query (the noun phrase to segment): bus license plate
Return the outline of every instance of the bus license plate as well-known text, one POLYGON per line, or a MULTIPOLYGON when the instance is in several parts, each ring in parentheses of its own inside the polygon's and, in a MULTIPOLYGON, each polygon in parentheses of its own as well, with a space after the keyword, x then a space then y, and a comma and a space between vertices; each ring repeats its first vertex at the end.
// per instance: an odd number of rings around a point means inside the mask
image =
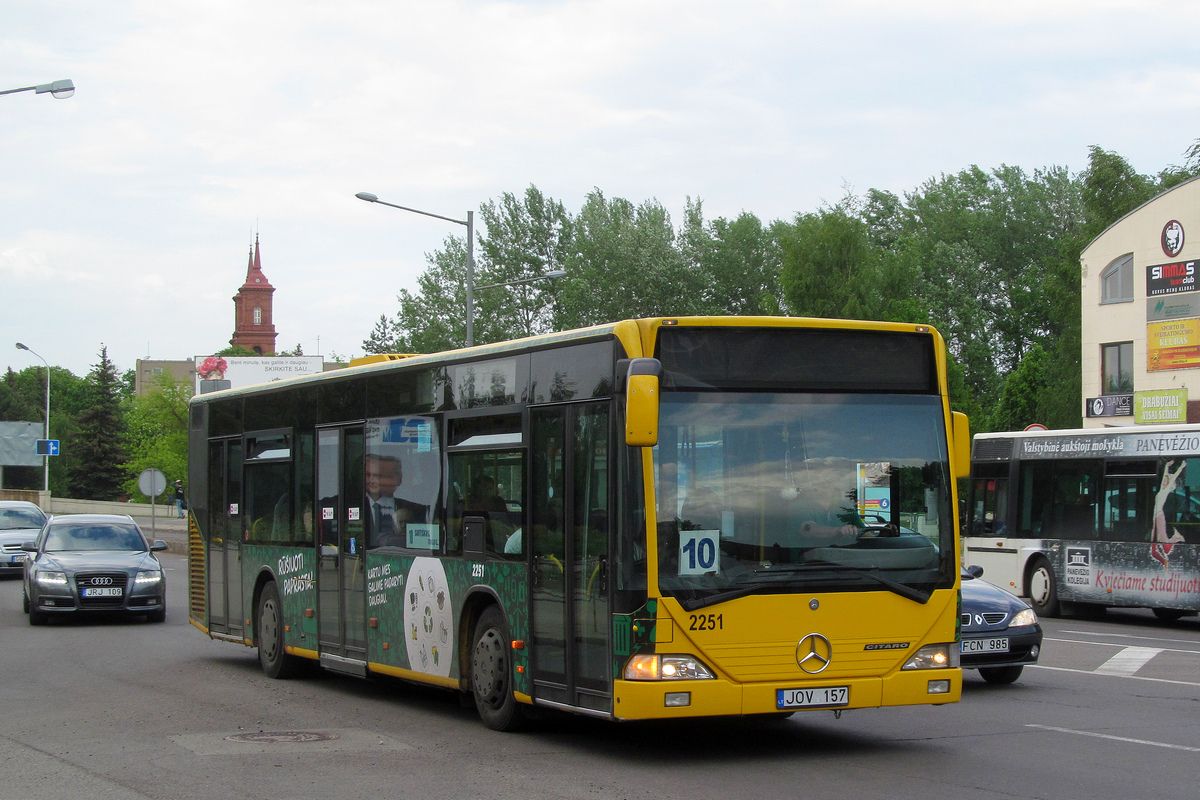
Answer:
POLYGON ((122 589, 119 587, 103 587, 99 588, 83 588, 82 593, 83 597, 120 597, 122 594, 122 589))
POLYGON ((834 687, 820 687, 801 689, 783 689, 777 690, 777 708, 781 709, 792 708, 812 708, 844 706, 848 704, 849 686, 836 686, 834 687))
POLYGON ((1009 652, 1009 639, 1006 637, 996 637, 998 638, 980 639, 964 639, 961 643, 960 650, 962 654, 973 653, 1009 652))

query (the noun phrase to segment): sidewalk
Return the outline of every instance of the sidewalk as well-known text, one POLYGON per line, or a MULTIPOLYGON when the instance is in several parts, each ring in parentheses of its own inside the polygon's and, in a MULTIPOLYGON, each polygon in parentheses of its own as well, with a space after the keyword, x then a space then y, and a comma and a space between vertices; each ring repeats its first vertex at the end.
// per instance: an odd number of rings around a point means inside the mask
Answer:
POLYGON ((150 516, 134 518, 148 539, 160 539, 168 543, 168 552, 181 555, 186 555, 188 551, 188 537, 187 518, 181 519, 176 516, 173 506, 169 515, 157 516, 152 520, 150 516))

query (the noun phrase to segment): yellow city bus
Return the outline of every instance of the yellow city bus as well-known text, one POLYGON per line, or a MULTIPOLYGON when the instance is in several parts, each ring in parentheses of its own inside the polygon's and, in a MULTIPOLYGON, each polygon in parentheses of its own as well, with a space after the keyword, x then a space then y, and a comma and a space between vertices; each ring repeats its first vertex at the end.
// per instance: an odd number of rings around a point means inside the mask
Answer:
POLYGON ((517 728, 533 705, 615 720, 721 715, 785 715, 801 710, 949 703, 959 700, 957 489, 970 461, 967 419, 948 408, 943 338, 928 326, 816 319, 695 317, 633 320, 432 355, 385 359, 325 374, 196 396, 190 407, 190 618, 208 636, 256 647, 263 670, 284 678, 310 662, 340 673, 388 675, 471 694, 484 723, 498 730, 517 728))

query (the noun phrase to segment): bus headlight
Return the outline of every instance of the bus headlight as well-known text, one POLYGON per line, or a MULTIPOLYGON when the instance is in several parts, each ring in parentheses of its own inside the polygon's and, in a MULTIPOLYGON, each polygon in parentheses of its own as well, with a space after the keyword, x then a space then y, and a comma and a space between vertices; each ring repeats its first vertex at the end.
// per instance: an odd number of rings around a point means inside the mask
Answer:
POLYGON ((920 648, 903 666, 902 670, 957 668, 960 664, 960 652, 956 643, 930 644, 920 648))
POLYGON ((1035 613, 1032 609, 1026 608, 1015 615, 1009 625, 1011 627, 1029 626, 1037 623, 1037 617, 1035 613))
POLYGON ((624 676, 625 680, 669 680, 692 679, 714 679, 713 673, 693 656, 680 654, 636 655, 630 658, 625 667, 624 676))

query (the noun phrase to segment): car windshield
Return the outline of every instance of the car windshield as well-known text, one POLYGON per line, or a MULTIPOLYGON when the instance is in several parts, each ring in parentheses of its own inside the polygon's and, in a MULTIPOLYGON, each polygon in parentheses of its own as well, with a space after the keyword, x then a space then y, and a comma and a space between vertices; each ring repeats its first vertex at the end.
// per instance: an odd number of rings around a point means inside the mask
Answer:
POLYGON ((891 590, 922 603, 933 589, 953 585, 956 572, 942 404, 937 396, 780 393, 668 392, 663 394, 658 447, 654 448, 660 589, 692 608, 752 593, 891 590))
POLYGON ((131 525, 99 524, 72 524, 53 527, 47 535, 45 551, 50 552, 73 551, 141 551, 147 549, 144 539, 138 529, 131 525))
POLYGON ((41 511, 36 509, 10 508, 8 509, 0 509, 0 531, 7 530, 39 528, 44 524, 45 518, 41 511))

